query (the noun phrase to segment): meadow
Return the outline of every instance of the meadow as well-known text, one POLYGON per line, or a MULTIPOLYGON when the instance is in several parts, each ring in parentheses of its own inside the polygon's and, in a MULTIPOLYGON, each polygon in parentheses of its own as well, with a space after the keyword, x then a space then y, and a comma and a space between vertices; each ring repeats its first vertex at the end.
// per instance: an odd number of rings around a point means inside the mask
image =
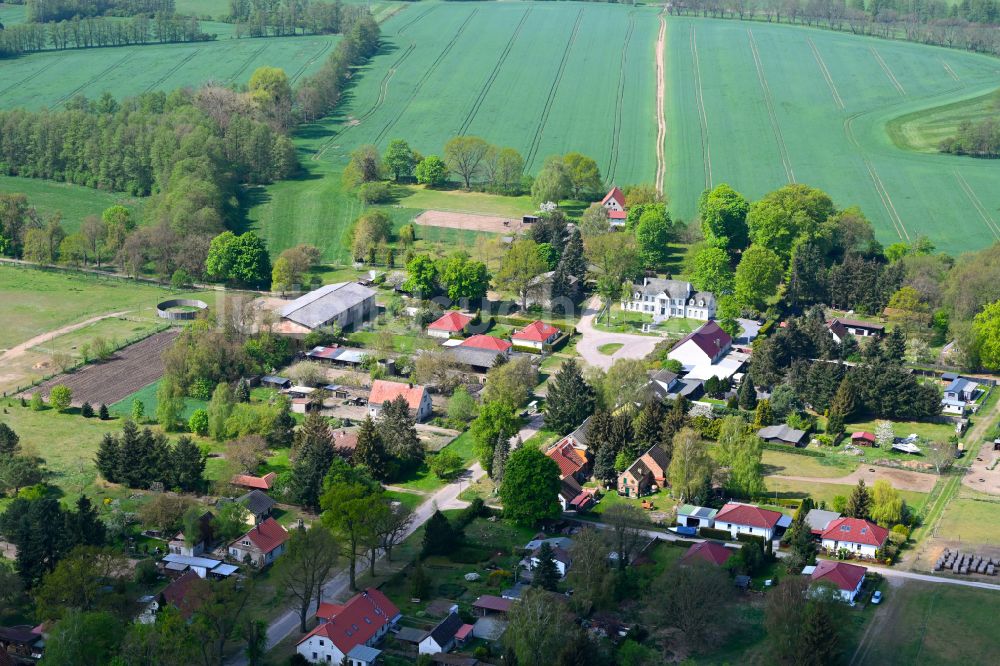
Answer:
POLYGON ((69 233, 75 232, 86 217, 93 215, 100 216, 103 210, 113 205, 125 205, 131 209, 135 218, 140 219, 144 199, 131 197, 118 193, 107 192, 68 183, 62 183, 38 179, 0 175, 0 194, 22 193, 26 195, 30 204, 35 207, 43 218, 48 218, 59 212, 63 228, 69 233))
POLYGON ((951 253, 983 247, 1000 238, 1000 189, 995 187, 998 164, 985 160, 899 150, 886 131, 886 124, 896 117, 964 99, 978 98, 998 87, 1000 64, 995 59, 965 52, 799 27, 761 23, 672 17, 667 19, 666 190, 674 214, 686 220, 693 218, 699 193, 707 187, 726 182, 752 199, 789 182, 805 183, 826 190, 840 207, 860 205, 885 244, 927 235, 939 249, 951 253))
POLYGON ((1000 110, 1000 98, 995 91, 988 94, 940 106, 922 110, 893 119, 887 126, 887 130, 895 145, 902 149, 933 153, 937 153, 941 141, 955 135, 960 124, 964 121, 975 122, 996 116, 1000 110))

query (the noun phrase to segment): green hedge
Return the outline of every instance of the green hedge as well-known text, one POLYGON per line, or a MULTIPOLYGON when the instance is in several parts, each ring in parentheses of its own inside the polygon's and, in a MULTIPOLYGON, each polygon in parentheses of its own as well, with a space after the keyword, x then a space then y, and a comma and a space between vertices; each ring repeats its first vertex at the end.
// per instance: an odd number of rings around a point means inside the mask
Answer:
POLYGON ((766 541, 762 536, 739 533, 737 536, 737 541, 743 542, 745 543, 758 542, 765 545, 766 541))
POLYGON ((769 450, 788 453, 810 457, 819 458, 823 458, 827 457, 825 453, 787 445, 776 444, 769 442, 764 442, 762 447, 766 450, 769 450))
POLYGON ((730 541, 733 539, 730 531, 705 527, 701 527, 698 532, 700 537, 708 539, 716 539, 730 541))

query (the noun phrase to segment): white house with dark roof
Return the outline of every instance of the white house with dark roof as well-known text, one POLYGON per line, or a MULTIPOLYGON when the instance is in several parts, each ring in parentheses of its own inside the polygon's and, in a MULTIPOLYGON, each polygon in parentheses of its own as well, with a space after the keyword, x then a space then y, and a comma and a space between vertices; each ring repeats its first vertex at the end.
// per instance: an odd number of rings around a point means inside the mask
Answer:
POLYGON ((716 316, 716 301, 713 292, 696 292, 690 282, 678 280, 654 278, 644 278, 643 284, 633 284, 632 299, 622 303, 623 309, 653 315, 654 321, 672 318, 688 318, 708 321, 716 316))
POLYGON ((457 634, 465 624, 457 612, 457 608, 453 608, 452 612, 430 631, 418 644, 418 654, 431 654, 446 653, 455 647, 457 634))
POLYGON ((321 327, 336 325, 342 328, 349 328, 369 319, 374 315, 376 291, 354 282, 343 282, 324 286, 301 296, 283 306, 280 310, 282 320, 278 325, 278 331, 291 334, 304 334, 321 327))

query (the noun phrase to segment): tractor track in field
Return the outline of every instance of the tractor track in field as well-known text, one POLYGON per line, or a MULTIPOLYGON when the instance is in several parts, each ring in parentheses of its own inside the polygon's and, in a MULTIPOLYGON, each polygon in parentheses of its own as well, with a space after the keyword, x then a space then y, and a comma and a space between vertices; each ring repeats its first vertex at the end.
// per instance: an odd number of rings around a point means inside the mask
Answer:
POLYGON ((39 76, 63 60, 63 58, 52 58, 52 62, 45 65, 33 73, 20 80, 15 82, 0 90, 0 95, 2 95, 13 89, 21 86, 39 76))
POLYGON ((958 81, 962 81, 958 75, 945 60, 940 60, 945 70, 953 80, 958 81))
POLYGON ((1000 238, 1000 227, 992 217, 989 212, 975 193, 971 186, 957 169, 953 169, 953 173, 959 185, 990 231, 998 241, 1000 238))
POLYGON ((616 102, 612 138, 612 144, 608 159, 608 164, 605 170, 606 178, 609 183, 613 183, 615 179, 620 145, 620 138, 624 100, 625 81, 628 49, 635 25, 634 15, 630 12, 620 62, 619 79, 616 94, 616 102))
POLYGON ((578 35, 585 9, 581 9, 578 13, 562 56, 556 75, 549 92, 525 162, 526 170, 530 170, 538 151, 543 133, 544 127, 546 123, 568 61, 569 55, 578 35))
POLYGON ((437 9, 439 5, 434 5, 429 9, 421 13, 405 24, 398 29, 396 35, 398 36, 403 34, 407 30, 415 24, 437 9))
POLYGON ((852 146, 857 152, 865 167, 872 182, 874 188, 881 201, 890 221, 900 240, 910 241, 908 232, 891 199, 874 165, 865 154, 853 131, 853 121, 868 112, 858 112, 844 119, 844 128, 845 134, 852 146))
POLYGON ((833 80, 832 76, 827 67, 817 47, 811 38, 807 36, 807 41, 825 80, 831 92, 835 103, 840 110, 845 110, 845 105, 833 80))
POLYGON ((705 107, 700 69, 700 59, 698 54, 696 32, 695 26, 691 26, 690 33, 690 46, 692 54, 693 69, 695 82, 695 97, 699 118, 705 182, 706 189, 712 188, 714 184, 711 166, 711 159, 707 115, 705 107))
POLYGON ((335 142, 339 140, 353 128, 357 126, 370 117, 380 108, 387 98, 389 83, 401 64, 416 48, 415 43, 411 43, 385 73, 380 83, 378 97, 375 102, 366 112, 354 119, 353 124, 349 125, 329 139, 315 153, 311 159, 318 160, 335 142))
POLYGON ((322 48, 302 65, 290 79, 292 83, 295 83, 308 67, 315 62, 327 52, 330 48, 334 40, 330 39, 324 44, 322 48))
POLYGON ((125 63, 138 49, 137 48, 129 51, 120 59, 114 62, 106 68, 83 83, 58 99, 49 107, 60 105, 91 85, 95 83, 125 63))
POLYGON ((256 59, 270 44, 265 44, 252 53, 238 70, 226 79, 227 84, 233 82, 247 69, 254 59, 256 59))
POLYGON ((462 124, 456 134, 463 137, 467 132, 490 90, 521 32, 532 9, 530 6, 522 16, 513 33, 499 57, 491 73, 485 82, 462 124))
POLYGON ((904 88, 877 50, 873 45, 870 49, 872 54, 894 87, 901 96, 906 96, 907 94, 904 88))
MULTIPOLYGON (((658 16, 659 27, 655 51, 656 65, 655 69, 657 78, 656 85, 656 109, 657 131, 656 156, 657 166, 655 180, 655 186, 658 194, 663 195, 666 165, 665 156, 666 125, 665 118, 665 46, 666 32, 665 7, 658 16)), ((621 88, 618 99, 618 116, 616 120, 616 127, 614 151, 614 167, 617 168, 621 108, 623 107, 625 59, 623 50, 621 82, 621 88)), ((628 39, 631 39, 633 24, 630 16, 630 25, 628 39)))
POLYGON ((438 56, 425 71, 414 87, 406 101, 401 105, 399 111, 382 129, 371 142, 376 145, 382 140, 401 118, 420 91, 424 83, 436 70, 441 63, 447 56, 465 31, 468 25, 479 12, 479 8, 475 8, 466 18, 438 56))
POLYGON ((786 145, 783 138, 773 104, 772 96, 765 75, 762 62, 752 30, 748 28, 747 32, 749 44, 763 94, 770 121, 788 181, 793 184, 796 182, 794 172, 791 164, 786 145))
POLYGON ((145 93, 149 92, 161 84, 167 79, 188 63, 202 51, 202 49, 195 49, 191 54, 180 60, 177 64, 172 67, 161 77, 145 88, 143 92, 145 93))

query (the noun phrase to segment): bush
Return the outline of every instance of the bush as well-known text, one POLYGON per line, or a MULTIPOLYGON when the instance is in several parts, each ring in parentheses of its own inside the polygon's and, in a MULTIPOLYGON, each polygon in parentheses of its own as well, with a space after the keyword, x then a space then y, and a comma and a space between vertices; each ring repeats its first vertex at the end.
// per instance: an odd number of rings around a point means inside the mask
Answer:
POLYGON ((49 401, 51 406, 58 411, 62 412, 69 408, 72 398, 72 390, 64 385, 60 384, 53 387, 50 392, 49 401))
POLYGON ((507 570, 497 569, 489 573, 487 581, 490 587, 503 588, 510 584, 513 580, 513 574, 507 570))
POLYGON ((139 561, 134 570, 134 581, 141 586, 149 586, 155 584, 159 576, 156 566, 153 560, 147 559, 139 561))
POLYGON ((188 423, 188 427, 191 432, 203 436, 208 435, 209 425, 209 419, 207 411, 204 409, 197 409, 192 414, 188 423))
POLYGON ((190 397, 200 400, 209 401, 216 386, 212 382, 205 378, 201 378, 194 381, 189 388, 188 393, 190 397))
POLYGON ((388 183, 375 181, 363 184, 359 189, 358 197, 364 203, 369 205, 385 203, 391 200, 391 188, 388 183))
POLYGON ((470 502, 469 506, 464 509, 454 521, 454 528, 460 531, 465 529, 473 520, 482 515, 486 509, 484 501, 481 498, 477 497, 470 502))
POLYGON ((428 466, 438 479, 451 479, 458 475, 464 468, 464 461, 461 456, 445 449, 429 459, 428 466))
POLYGON ((730 541, 732 537, 729 531, 705 527, 701 527, 698 532, 700 537, 708 539, 716 539, 730 541))
POLYGON ((30 406, 33 411, 41 411, 45 408, 45 404, 40 392, 36 392, 32 394, 30 401, 30 406))
POLYGON ((762 546, 767 542, 763 536, 740 533, 737 536, 737 541, 745 543, 759 542, 762 546))
POLYGON ((94 415, 94 411, 92 407, 89 402, 85 402, 81 407, 81 415, 85 418, 92 418, 94 415))

